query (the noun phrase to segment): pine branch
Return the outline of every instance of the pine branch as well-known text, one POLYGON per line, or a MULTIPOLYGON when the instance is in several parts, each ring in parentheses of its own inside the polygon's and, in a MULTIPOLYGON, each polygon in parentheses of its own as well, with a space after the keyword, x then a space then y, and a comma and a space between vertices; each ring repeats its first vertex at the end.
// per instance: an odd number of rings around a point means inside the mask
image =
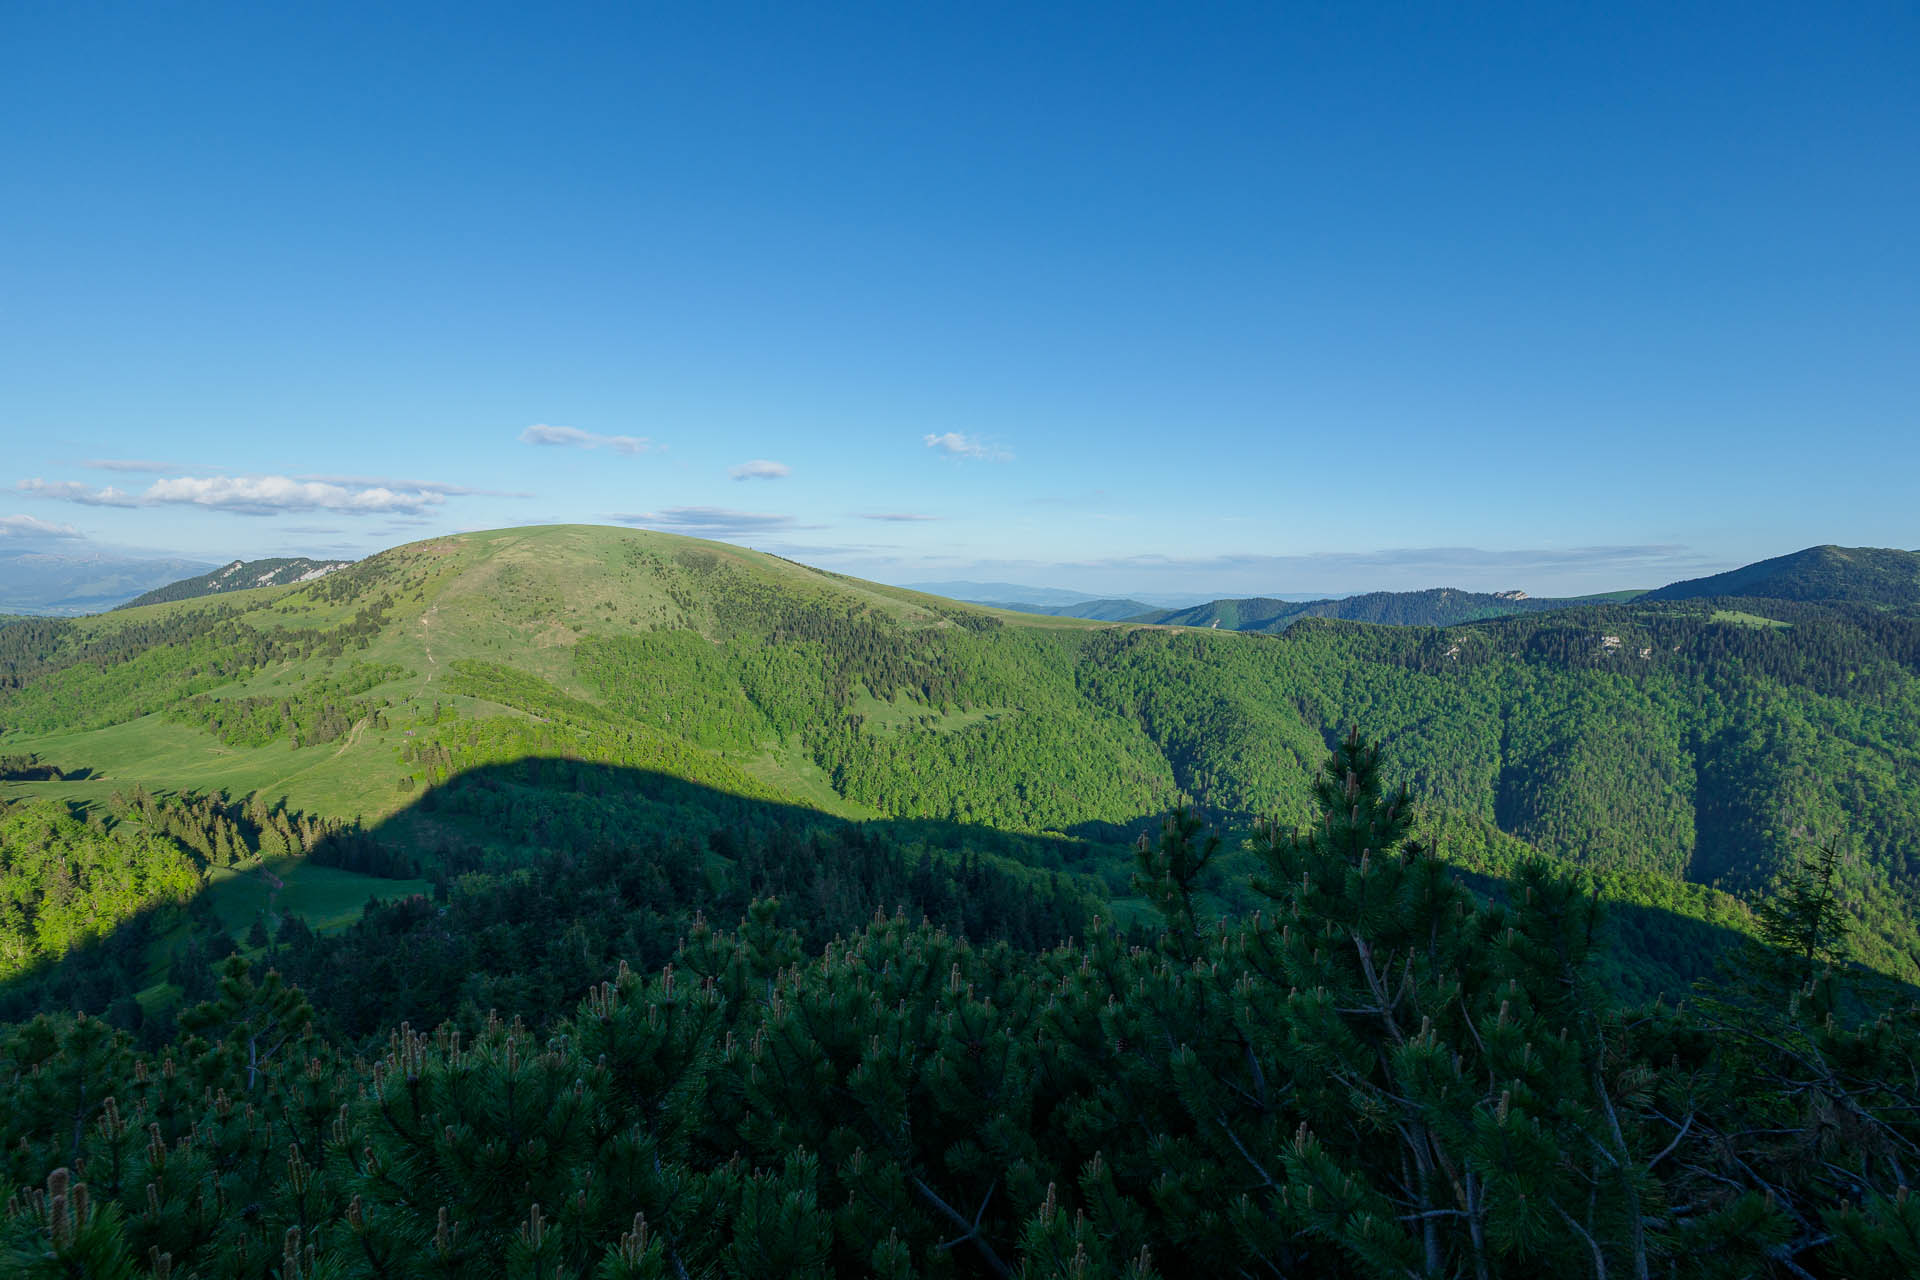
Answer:
MULTIPOLYGON (((951 1243, 956 1246, 960 1243, 970 1242, 981 1256, 982 1260, 995 1275, 1011 1279, 1013 1272, 980 1233, 980 1222, 978 1218, 971 1224, 917 1175, 912 1175, 911 1182, 916 1191, 929 1205, 963 1231, 963 1235, 951 1243)), ((984 1199, 979 1212, 984 1215, 986 1204, 984 1199)))

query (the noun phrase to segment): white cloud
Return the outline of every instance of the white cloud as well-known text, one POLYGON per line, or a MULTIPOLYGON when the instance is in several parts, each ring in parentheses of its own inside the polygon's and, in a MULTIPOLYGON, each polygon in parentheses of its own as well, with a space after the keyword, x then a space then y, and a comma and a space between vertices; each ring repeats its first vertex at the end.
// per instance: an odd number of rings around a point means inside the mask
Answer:
POLYGON ((910 513, 863 513, 860 518, 877 521, 906 523, 911 522, 925 522, 937 520, 941 517, 926 514, 910 513))
POLYGON ((737 481, 753 479, 781 479, 790 475, 792 469, 785 463, 764 459, 754 459, 730 468, 728 473, 731 478, 737 481))
POLYGON ((98 489, 74 482, 48 482, 37 478, 19 483, 19 491, 89 506, 136 507, 183 505, 250 515, 271 515, 291 511, 333 511, 351 514, 413 514, 445 503, 445 495, 435 487, 393 488, 385 485, 337 483, 270 475, 241 477, 219 476, 172 476, 160 478, 142 493, 132 494, 109 486, 98 489))
POLYGON ((0 516, 0 538, 42 537, 47 538, 78 538, 82 536, 72 525, 56 524, 27 515, 0 516))
POLYGON ((329 510, 358 513, 414 512, 444 502, 444 495, 420 490, 394 490, 381 485, 357 489, 344 485, 279 476, 233 477, 182 477, 158 479, 142 497, 146 504, 186 504, 251 513, 268 513, 289 510, 329 510))
POLYGON ((652 441, 646 438, 622 435, 606 435, 573 428, 536 424, 526 428, 518 437, 522 442, 542 446, 576 447, 586 449, 606 448, 616 453, 635 455, 651 451, 657 447, 652 441))
POLYGON ((17 487, 20 491, 88 506, 129 507, 140 505, 135 496, 110 486, 97 489, 77 482, 63 481, 50 482, 36 478, 18 483, 17 487))
POLYGON ((1010 461, 1013 456, 1011 452, 999 446, 962 433, 950 431, 938 434, 927 433, 923 438, 924 446, 952 456, 984 461, 997 462, 1010 461))

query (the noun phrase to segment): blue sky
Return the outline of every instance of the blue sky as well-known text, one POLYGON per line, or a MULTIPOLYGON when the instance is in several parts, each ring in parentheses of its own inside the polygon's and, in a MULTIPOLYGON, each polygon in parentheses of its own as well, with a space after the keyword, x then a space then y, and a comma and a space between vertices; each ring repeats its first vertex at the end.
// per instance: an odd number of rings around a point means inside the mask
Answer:
POLYGON ((376 5, 6 5, 0 18, 0 539, 13 546, 141 548, 202 556, 355 555, 443 531, 554 521, 623 522, 723 538, 880 580, 980 578, 1114 591, 1301 592, 1446 585, 1565 592, 1654 584, 1822 542, 1919 547, 1920 437, 1920 10, 1893 2, 1832 5, 376 5))

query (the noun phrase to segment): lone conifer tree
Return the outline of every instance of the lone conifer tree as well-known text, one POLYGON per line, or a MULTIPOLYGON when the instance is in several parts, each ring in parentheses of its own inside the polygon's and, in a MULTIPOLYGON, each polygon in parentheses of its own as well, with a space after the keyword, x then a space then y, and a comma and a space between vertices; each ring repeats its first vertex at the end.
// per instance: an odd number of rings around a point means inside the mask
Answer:
POLYGON ((1772 963, 1767 966, 1782 979, 1792 993, 1805 990, 1824 969, 1844 960, 1849 918, 1839 899, 1836 879, 1844 857, 1839 841, 1824 840, 1782 874, 1775 893, 1755 904, 1754 913, 1762 942, 1772 951, 1772 963))

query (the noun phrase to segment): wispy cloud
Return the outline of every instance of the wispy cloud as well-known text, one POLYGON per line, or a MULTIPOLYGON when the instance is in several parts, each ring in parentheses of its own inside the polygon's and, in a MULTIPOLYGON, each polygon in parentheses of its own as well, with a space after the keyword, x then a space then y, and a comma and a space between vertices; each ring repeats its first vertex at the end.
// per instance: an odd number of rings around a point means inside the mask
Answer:
POLYGON ((741 511, 707 506, 681 506, 653 512, 611 515, 612 520, 629 525, 691 536, 719 538, 754 535, 816 527, 799 524, 793 515, 741 511))
POLYGON ((569 427, 536 424, 526 428, 518 437, 522 442, 540 446, 598 449, 603 448, 625 455, 636 455, 654 450, 658 447, 647 438, 624 435, 607 435, 569 427))
POLYGON ((728 474, 735 482, 754 479, 781 479, 789 476, 792 470, 787 464, 777 461, 765 459, 755 459, 729 468, 728 474))
POLYGON ((190 469, 180 464, 158 461, 119 459, 88 459, 78 464, 88 469, 124 473, 179 474, 190 469))
POLYGON ((1012 460, 1014 454, 1000 446, 962 433, 950 431, 938 434, 929 433, 923 436, 924 446, 950 456, 990 462, 1003 462, 1012 460))
POLYGON ((937 521, 940 517, 928 514, 908 513, 862 513, 859 518, 876 521, 903 523, 937 521))
POLYGON ((21 492, 89 506, 126 508, 168 506, 194 506, 237 514, 265 516, 295 511, 331 511, 349 514, 413 514, 444 504, 447 495, 428 488, 395 489, 384 485, 336 483, 271 475, 263 476, 170 476, 159 479, 138 495, 109 486, 98 488, 67 481, 26 480, 17 486, 21 492))
POLYGON ((79 538, 83 536, 73 525, 51 523, 29 515, 0 516, 0 538, 79 538))

